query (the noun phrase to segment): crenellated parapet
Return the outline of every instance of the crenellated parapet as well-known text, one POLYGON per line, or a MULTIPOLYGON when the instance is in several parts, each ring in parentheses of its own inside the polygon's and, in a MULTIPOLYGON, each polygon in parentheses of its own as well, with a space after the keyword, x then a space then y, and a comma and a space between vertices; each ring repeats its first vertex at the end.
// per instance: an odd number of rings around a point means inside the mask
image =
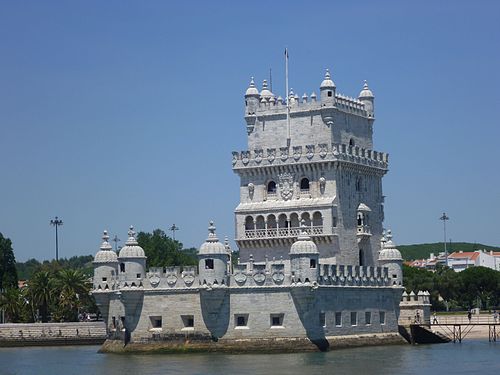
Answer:
POLYGON ((357 164, 379 169, 384 170, 388 170, 389 156, 387 153, 361 148, 357 146, 352 146, 334 143, 330 144, 323 143, 323 144, 287 147, 259 149, 248 151, 236 151, 232 152, 232 160, 233 170, 240 170, 248 168, 256 168, 266 166, 277 166, 294 164, 330 162, 338 161, 357 164))
POLYGON ((185 266, 183 267, 151 267, 149 271, 146 275, 146 287, 156 289, 156 288, 163 289, 188 288, 198 287, 199 283, 198 278, 197 267, 193 266, 185 266))
POLYGON ((318 280, 320 285, 351 286, 376 287, 377 286, 386 287, 391 285, 387 268, 380 267, 349 265, 335 265, 325 264, 320 266, 320 276, 318 280))

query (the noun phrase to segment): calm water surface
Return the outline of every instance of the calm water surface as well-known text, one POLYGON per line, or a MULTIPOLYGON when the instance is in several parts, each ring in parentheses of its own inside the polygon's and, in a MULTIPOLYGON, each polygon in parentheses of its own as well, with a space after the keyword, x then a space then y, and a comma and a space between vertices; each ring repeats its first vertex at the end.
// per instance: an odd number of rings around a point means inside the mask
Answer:
POLYGON ((500 342, 490 343, 485 339, 481 340, 467 340, 460 344, 444 344, 415 346, 405 345, 337 350, 324 353, 311 353, 259 355, 194 354, 174 355, 125 355, 97 354, 98 346, 11 348, 0 348, 0 374, 32 374, 63 375, 98 374, 112 375, 161 374, 303 374, 426 374, 500 374, 500 342))

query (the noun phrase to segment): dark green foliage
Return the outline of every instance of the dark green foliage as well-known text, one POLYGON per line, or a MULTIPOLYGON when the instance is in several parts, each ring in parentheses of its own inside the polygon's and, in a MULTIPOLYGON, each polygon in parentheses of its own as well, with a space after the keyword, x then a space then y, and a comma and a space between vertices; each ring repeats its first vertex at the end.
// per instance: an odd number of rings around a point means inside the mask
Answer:
POLYGON ((193 248, 185 250, 179 250, 183 248, 181 243, 170 238, 160 229, 156 229, 152 233, 140 232, 137 236, 137 240, 139 244, 144 250, 147 257, 147 263, 148 267, 161 267, 172 266, 193 265, 197 265, 198 261, 196 255, 196 249, 193 248))
POLYGON ((18 276, 17 278, 16 263, 14 253, 12 247, 12 243, 10 239, 6 238, 0 232, 0 290, 7 288, 17 288, 18 276))
POLYGON ((29 280, 38 270, 42 269, 53 271, 66 268, 76 269, 80 269, 85 275, 92 276, 93 272, 93 268, 92 263, 93 259, 93 255, 85 255, 83 256, 74 256, 68 259, 64 258, 60 259, 57 263, 55 260, 49 261, 44 261, 41 263, 35 259, 30 259, 24 263, 20 262, 16 263, 17 272, 20 280, 29 280))
MULTIPOLYGON (((437 243, 432 243, 408 245, 398 245, 398 249, 401 253, 404 260, 427 259, 431 253, 438 254, 444 251, 444 242, 439 242, 437 243)), ((448 253, 456 251, 472 252, 472 251, 485 249, 486 250, 500 251, 500 247, 497 247, 480 244, 461 242, 457 242, 455 243, 447 244, 448 253)))
POLYGON ((427 290, 431 295, 431 302, 434 310, 443 310, 445 307, 445 301, 453 308, 464 309, 468 309, 474 307, 479 307, 483 309, 490 309, 500 306, 500 271, 496 271, 485 267, 472 267, 460 272, 456 272, 451 269, 444 266, 438 266, 435 272, 403 265, 403 271, 404 285, 408 293, 427 290))

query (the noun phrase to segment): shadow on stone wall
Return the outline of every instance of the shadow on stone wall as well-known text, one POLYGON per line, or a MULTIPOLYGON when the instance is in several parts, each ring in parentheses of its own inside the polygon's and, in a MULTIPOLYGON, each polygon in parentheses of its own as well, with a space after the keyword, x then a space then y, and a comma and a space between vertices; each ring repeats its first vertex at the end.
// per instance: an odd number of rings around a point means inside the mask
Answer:
POLYGON ((330 345, 324 334, 324 330, 320 323, 320 310, 318 304, 317 291, 308 286, 303 286, 305 287, 292 288, 291 291, 292 298, 300 320, 306 332, 308 339, 321 351, 327 351, 330 345))
POLYGON ((216 341, 225 335, 229 327, 230 313, 230 294, 226 287, 220 289, 204 290, 200 290, 201 311, 204 322, 207 328, 210 332, 214 341, 216 341))

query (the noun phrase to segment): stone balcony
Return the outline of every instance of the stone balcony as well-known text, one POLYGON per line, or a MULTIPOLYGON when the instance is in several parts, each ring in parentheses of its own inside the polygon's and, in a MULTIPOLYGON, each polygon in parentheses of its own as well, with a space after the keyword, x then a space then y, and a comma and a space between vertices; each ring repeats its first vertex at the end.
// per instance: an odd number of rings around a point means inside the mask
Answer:
MULTIPOLYGON (((300 227, 293 227, 291 228, 275 228, 255 229, 245 230, 245 234, 244 239, 261 239, 284 238, 293 238, 297 237, 300 233, 301 229, 300 227)), ((324 226, 310 226, 305 229, 308 234, 313 237, 315 236, 328 235, 337 235, 336 228, 331 228, 330 234, 326 232, 324 226)))

